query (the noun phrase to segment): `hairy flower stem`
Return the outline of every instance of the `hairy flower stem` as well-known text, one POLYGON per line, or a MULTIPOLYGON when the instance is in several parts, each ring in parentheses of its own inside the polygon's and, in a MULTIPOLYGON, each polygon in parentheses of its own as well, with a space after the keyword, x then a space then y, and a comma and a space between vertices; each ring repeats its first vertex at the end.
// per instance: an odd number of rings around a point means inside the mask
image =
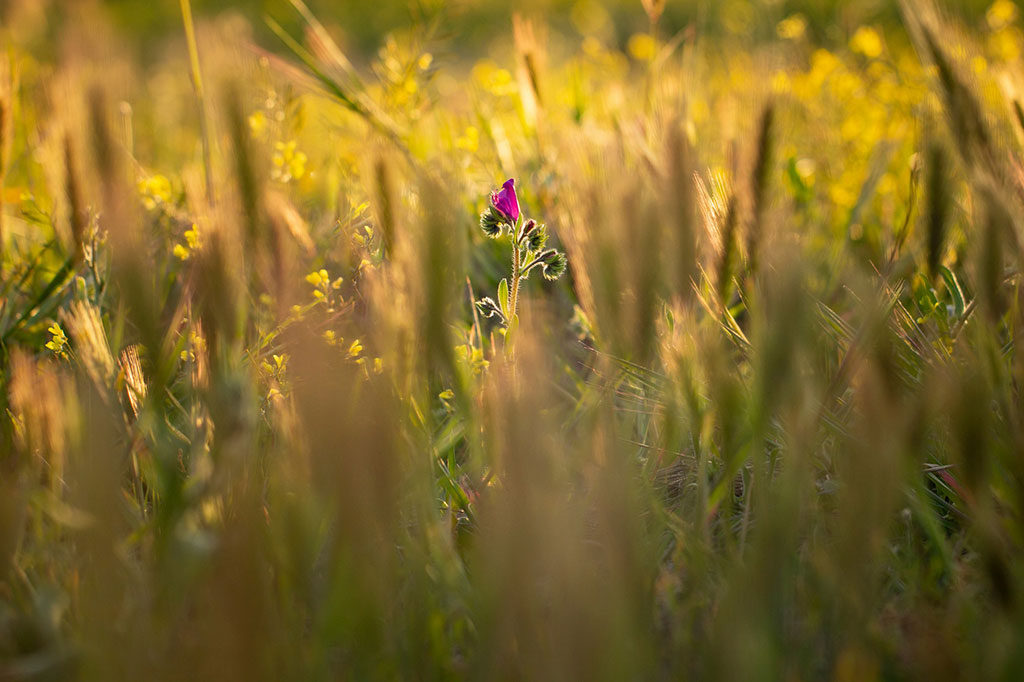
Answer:
POLYGON ((513 238, 513 260, 512 281, 509 298, 509 304, 510 322, 516 315, 519 286, 521 275, 521 252, 518 240, 515 235, 513 238))

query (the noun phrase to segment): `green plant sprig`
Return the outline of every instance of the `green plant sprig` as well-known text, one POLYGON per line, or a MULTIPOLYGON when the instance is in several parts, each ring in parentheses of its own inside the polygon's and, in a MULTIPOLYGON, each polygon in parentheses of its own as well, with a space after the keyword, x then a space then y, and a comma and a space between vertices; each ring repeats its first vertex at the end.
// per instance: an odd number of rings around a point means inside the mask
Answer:
POLYGON ((487 236, 496 239, 507 233, 510 237, 512 249, 512 265, 509 277, 501 280, 497 290, 497 301, 487 296, 475 302, 479 310, 485 317, 498 319, 506 336, 519 325, 517 314, 520 284, 535 269, 539 268, 545 279, 556 280, 564 274, 567 264, 566 256, 555 249, 545 248, 547 240, 546 226, 521 214, 514 188, 514 180, 509 179, 500 190, 492 193, 489 207, 481 214, 480 225, 487 236))

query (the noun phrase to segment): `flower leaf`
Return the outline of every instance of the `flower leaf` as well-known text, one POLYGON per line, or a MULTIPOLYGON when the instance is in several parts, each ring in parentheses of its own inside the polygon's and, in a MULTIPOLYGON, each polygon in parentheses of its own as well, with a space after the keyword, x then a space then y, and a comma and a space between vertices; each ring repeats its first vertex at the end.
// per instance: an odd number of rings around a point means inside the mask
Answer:
POLYGON ((509 317, 509 311, 510 307, 509 296, 509 289, 507 279, 502 279, 498 286, 498 300, 503 315, 507 320, 509 317))

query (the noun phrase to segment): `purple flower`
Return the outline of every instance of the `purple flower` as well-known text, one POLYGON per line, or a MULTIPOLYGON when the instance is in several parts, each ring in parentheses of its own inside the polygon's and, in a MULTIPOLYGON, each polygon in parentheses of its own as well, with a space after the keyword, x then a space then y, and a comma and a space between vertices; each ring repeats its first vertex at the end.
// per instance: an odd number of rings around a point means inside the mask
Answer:
POLYGON ((502 186, 502 189, 496 192, 491 194, 491 202, 494 208, 515 224, 518 220, 520 212, 518 201, 514 187, 514 179, 509 178, 502 186))

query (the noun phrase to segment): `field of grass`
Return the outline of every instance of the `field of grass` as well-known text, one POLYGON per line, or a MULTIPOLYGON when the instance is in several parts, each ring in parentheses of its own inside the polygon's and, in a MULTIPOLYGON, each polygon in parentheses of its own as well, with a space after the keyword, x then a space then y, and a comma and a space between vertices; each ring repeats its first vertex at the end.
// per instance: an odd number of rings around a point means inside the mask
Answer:
POLYGON ((608 0, 451 3, 429 0, 350 3, 7 0, 0 12, 0 680, 868 680, 1024 679, 1024 349, 1015 348, 1024 327, 1024 17, 1015 3, 608 0))

